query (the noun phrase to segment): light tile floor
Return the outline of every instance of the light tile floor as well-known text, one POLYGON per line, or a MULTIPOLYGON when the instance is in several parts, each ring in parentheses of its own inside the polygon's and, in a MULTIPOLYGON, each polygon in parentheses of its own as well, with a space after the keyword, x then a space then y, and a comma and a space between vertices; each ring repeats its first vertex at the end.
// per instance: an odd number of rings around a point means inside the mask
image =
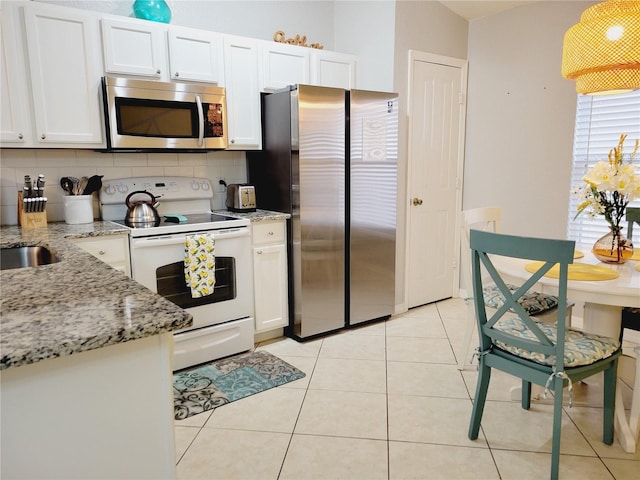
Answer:
MULTIPOLYGON (((461 372, 455 367, 469 313, 461 299, 451 299, 414 309, 392 319, 302 343, 283 337, 258 345, 256 349, 269 351, 307 373, 304 378, 175 423, 178 479, 182 480, 199 479, 296 479, 346 480, 405 479, 534 479, 549 478, 552 413, 548 400, 535 401, 528 412, 521 409, 519 403, 510 401, 510 388, 519 383, 513 378, 496 371, 492 377, 479 439, 470 441, 467 434, 477 373, 472 365, 461 372)), ((601 391, 597 383, 576 387, 576 405, 570 409, 566 405, 562 435, 560 475, 562 479, 640 479, 640 448, 635 454, 625 454, 616 439, 611 447, 601 443, 601 391)), ((622 362, 630 374, 623 392, 626 406, 630 400, 634 360, 627 358, 622 362)))

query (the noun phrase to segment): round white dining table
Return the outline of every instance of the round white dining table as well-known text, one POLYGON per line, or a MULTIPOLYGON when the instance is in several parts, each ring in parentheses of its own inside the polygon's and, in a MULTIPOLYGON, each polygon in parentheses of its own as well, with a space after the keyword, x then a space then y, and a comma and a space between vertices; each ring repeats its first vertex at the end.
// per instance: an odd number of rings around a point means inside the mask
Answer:
MULTIPOLYGON (((581 263, 609 268, 619 274, 618 278, 607 280, 569 280, 567 286, 568 298, 576 302, 584 302, 583 331, 619 339, 621 332, 621 319, 623 307, 640 307, 640 261, 628 261, 620 266, 601 262, 591 253, 590 247, 577 246, 575 250, 585 256, 574 259, 574 263, 581 263)), ((640 360, 637 360, 633 400, 630 419, 627 420, 620 387, 616 389, 615 423, 619 441, 625 452, 635 453, 640 425, 640 370, 640 360)), ((510 277, 514 280, 521 280, 529 278, 530 274, 524 267, 530 260, 492 256, 493 263, 506 279, 510 277)), ((557 294, 557 279, 545 276, 534 286, 535 290, 544 293, 557 294)), ((635 350, 637 356, 640 356, 640 349, 638 346, 635 350)))

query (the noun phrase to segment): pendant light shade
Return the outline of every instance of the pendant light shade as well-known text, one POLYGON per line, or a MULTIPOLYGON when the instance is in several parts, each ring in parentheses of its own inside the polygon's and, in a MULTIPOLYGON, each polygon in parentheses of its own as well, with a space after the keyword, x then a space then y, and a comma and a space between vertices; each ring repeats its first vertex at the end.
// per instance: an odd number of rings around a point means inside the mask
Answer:
POLYGON ((640 0, 610 0, 596 5, 584 10, 579 23, 570 28, 565 34, 564 39, 562 65, 562 74, 565 78, 576 81, 576 91, 583 94, 618 93, 640 88, 640 0))

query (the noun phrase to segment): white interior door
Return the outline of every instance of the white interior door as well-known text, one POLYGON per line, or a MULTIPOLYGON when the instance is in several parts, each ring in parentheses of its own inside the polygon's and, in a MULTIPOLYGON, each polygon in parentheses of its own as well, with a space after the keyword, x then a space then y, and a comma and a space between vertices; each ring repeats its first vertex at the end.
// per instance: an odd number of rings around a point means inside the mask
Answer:
POLYGON ((459 236, 456 223, 461 204, 461 185, 463 158, 467 62, 463 60, 411 51, 409 66, 409 155, 407 195, 408 206, 407 265, 407 304, 409 308, 454 296, 458 283, 458 270, 456 266, 459 236))

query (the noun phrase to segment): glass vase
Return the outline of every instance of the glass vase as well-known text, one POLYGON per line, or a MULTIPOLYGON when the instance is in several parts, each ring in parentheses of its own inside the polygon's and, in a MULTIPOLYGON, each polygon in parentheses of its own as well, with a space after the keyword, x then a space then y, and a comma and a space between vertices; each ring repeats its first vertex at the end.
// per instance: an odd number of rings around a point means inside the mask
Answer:
POLYGON ((165 0, 135 0, 133 4, 133 11, 136 18, 165 23, 169 23, 171 19, 171 11, 165 0))
POLYGON ((632 242, 622 235, 622 228, 610 227, 610 231, 595 242, 592 252, 596 258, 605 263, 618 264, 623 264, 632 257, 634 250, 632 242))

